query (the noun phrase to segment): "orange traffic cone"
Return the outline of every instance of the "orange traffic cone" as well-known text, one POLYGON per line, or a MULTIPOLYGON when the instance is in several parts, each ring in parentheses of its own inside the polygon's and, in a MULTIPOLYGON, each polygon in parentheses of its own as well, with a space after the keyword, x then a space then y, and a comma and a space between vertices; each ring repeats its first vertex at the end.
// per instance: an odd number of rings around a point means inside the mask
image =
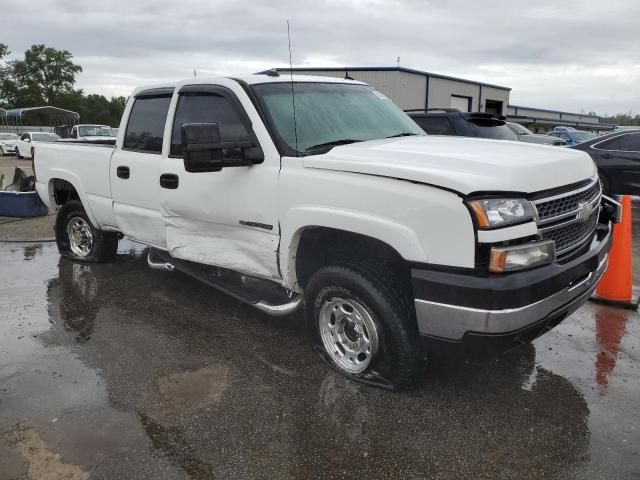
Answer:
POLYGON ((602 279, 598 284, 594 295, 591 299, 596 302, 624 308, 638 310, 638 302, 633 302, 632 297, 632 223, 631 200, 630 195, 624 195, 621 200, 622 206, 622 214, 621 223, 614 225, 611 251, 609 253, 608 267, 602 279))

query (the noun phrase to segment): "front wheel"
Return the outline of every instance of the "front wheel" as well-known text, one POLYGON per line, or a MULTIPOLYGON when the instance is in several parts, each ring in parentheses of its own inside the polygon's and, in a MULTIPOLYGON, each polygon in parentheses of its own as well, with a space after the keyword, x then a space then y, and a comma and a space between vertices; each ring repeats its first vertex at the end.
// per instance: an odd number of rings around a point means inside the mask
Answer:
POLYGON ((17 159, 22 159, 23 157, 20 153, 19 147, 16 147, 16 155, 17 159))
POLYGON ((99 230, 92 225, 80 201, 72 201, 61 207, 57 215, 55 229, 56 242, 60 254, 71 259, 88 262, 109 262, 115 260, 118 244, 118 238, 116 233, 99 230))
POLYGON ((1 145, 0 147, 0 156, 4 156, 5 154, 4 148, 1 145))
POLYGON ((311 327, 315 345, 327 362, 337 371, 350 378, 390 389, 399 389, 408 387, 415 383, 422 370, 423 356, 415 319, 415 312, 409 295, 393 277, 377 275, 364 266, 355 265, 351 266, 329 266, 321 269, 312 276, 305 290, 305 303, 306 315, 311 327))

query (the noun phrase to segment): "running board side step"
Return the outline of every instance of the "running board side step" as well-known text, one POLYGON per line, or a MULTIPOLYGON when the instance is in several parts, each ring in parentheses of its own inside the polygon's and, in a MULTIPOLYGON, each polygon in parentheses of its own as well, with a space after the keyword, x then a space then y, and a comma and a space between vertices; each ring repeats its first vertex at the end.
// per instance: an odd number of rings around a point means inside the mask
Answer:
POLYGON ((298 295, 289 295, 284 288, 275 282, 239 273, 231 270, 197 263, 174 258, 168 253, 154 248, 150 248, 147 259, 148 264, 152 269, 170 271, 179 271, 221 291, 236 299, 248 304, 267 314, 274 316, 286 316, 295 312, 302 305, 302 297, 298 295))

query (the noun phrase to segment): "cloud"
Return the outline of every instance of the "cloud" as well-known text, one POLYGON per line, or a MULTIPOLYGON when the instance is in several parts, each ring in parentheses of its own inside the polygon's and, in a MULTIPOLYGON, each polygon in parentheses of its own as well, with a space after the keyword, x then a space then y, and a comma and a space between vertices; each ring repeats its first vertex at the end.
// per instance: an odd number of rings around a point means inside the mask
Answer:
POLYGON ((25 9, 22 0, 3 0, 3 34, 16 56, 36 42, 71 51, 84 69, 77 84, 88 92, 125 96, 138 84, 189 77, 195 69, 203 75, 223 75, 254 72, 273 66, 288 65, 286 18, 291 21, 294 65, 304 66, 374 66, 393 65, 399 55, 404 66, 479 80, 512 87, 512 103, 574 111, 593 110, 604 113, 632 110, 640 113, 640 99, 634 87, 640 79, 640 61, 638 57, 640 5, 636 0, 598 2, 542 0, 529 4, 504 0, 485 1, 369 0, 276 0, 269 2, 181 0, 82 2, 71 0, 42 0, 25 9))

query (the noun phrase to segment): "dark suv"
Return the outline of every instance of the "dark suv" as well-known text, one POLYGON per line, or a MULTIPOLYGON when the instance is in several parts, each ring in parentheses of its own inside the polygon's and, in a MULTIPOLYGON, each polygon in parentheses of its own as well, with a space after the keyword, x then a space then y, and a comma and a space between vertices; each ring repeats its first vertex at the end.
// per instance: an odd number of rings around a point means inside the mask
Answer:
POLYGON ((488 113, 476 112, 464 112, 451 108, 443 108, 439 109, 405 110, 408 114, 428 135, 445 135, 487 138, 518 141, 518 137, 507 125, 505 116, 488 113))

